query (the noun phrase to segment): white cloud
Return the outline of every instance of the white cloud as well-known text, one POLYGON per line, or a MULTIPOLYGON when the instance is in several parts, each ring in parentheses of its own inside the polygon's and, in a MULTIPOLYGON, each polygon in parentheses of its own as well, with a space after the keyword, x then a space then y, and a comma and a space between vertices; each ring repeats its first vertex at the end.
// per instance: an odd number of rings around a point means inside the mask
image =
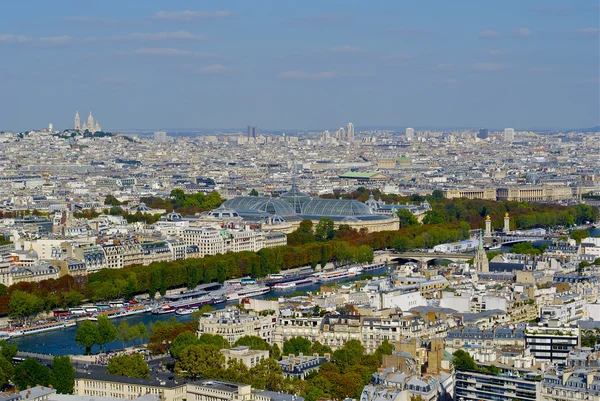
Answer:
POLYGON ((175 12, 171 11, 160 11, 155 14, 155 18, 159 19, 179 21, 189 21, 208 18, 230 17, 234 14, 230 11, 220 10, 222 11, 207 12, 186 10, 184 11, 175 12))
POLYGON ((491 30, 485 30, 481 32, 480 31, 479 37, 482 38, 499 38, 501 35, 501 33, 497 31, 491 30))
POLYGON ((359 49, 348 45, 344 45, 344 46, 330 48, 329 51, 336 53, 356 53, 360 50, 359 49))
POLYGON ((211 74, 224 72, 229 70, 231 69, 227 67, 220 64, 215 64, 213 65, 209 65, 201 68, 197 70, 199 73, 211 74))
POLYGON ((92 23, 93 24, 113 24, 117 22, 116 20, 107 18, 88 17, 86 16, 76 16, 72 17, 68 17, 64 19, 67 21, 84 23, 88 24, 92 23))
POLYGON ((347 15, 312 15, 314 16, 300 17, 292 19, 292 22, 299 22, 319 24, 326 24, 339 23, 344 22, 350 19, 347 15))
POLYGON ((459 68, 456 65, 452 64, 439 64, 433 68, 435 69, 433 70, 444 71, 455 71, 459 68))
POLYGON ((23 35, 22 35, 1 34, 0 35, 0 43, 23 43, 28 42, 32 39, 28 37, 23 35))
POLYGON ((168 32, 146 33, 133 33, 127 36, 127 38, 147 40, 205 40, 207 36, 194 34, 184 31, 176 31, 174 32, 168 32))
POLYGON ((310 75, 311 80, 312 79, 319 80, 325 80, 334 78, 342 75, 335 72, 317 72, 319 73, 314 73, 310 75))
POLYGON ((139 48, 129 52, 130 54, 151 55, 158 55, 181 56, 190 56, 194 55, 194 51, 171 48, 139 48))
POLYGON ((527 70, 530 72, 534 72, 532 73, 541 72, 549 72, 550 70, 550 68, 544 67, 532 67, 527 70))
POLYGON ((510 54, 509 52, 505 50, 493 49, 488 51, 488 54, 493 57, 500 56, 502 56, 510 54))
POLYGON ((289 79, 299 79, 308 78, 309 74, 304 71, 298 70, 290 70, 292 71, 288 71, 282 72, 278 74, 278 78, 289 79))
POLYGON ((459 81, 455 78, 450 78, 440 81, 444 84, 448 84, 451 85, 459 83, 457 82, 459 81))
POLYGON ((21 35, 0 34, 0 43, 11 43, 22 44, 27 43, 31 44, 52 45, 60 45, 68 43, 72 41, 71 37, 67 35, 47 37, 42 37, 38 38, 21 35))
POLYGON ((55 45, 65 44, 71 42, 72 38, 70 36, 66 35, 61 35, 63 36, 43 37, 39 38, 40 43, 46 44, 55 45))
POLYGON ((473 69, 477 71, 497 71, 502 70, 506 68, 506 65, 498 63, 484 62, 480 63, 477 63, 473 64, 473 69))
POLYGON ((532 31, 528 28, 518 28, 520 29, 516 30, 515 34, 520 37, 528 37, 532 35, 532 31))
POLYGON ((584 35, 596 35, 600 34, 600 28, 594 27, 585 27, 587 28, 583 28, 576 30, 576 33, 584 35))
POLYGON ((332 71, 328 71, 309 73, 305 71, 301 70, 290 70, 278 74, 277 77, 283 79, 301 79, 322 80, 326 80, 345 77, 356 77, 365 76, 365 74, 355 73, 344 73, 332 71))

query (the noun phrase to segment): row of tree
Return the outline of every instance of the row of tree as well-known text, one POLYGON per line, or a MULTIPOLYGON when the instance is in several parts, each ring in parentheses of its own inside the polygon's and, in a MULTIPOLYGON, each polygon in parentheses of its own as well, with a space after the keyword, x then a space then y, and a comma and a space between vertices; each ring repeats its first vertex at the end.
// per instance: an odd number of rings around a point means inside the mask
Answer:
POLYGON ((111 343, 117 339, 121 340, 124 346, 126 342, 138 339, 141 342, 148 337, 147 327, 141 322, 131 327, 127 322, 123 322, 117 327, 111 322, 107 316, 102 315, 98 317, 97 321, 85 320, 78 327, 74 339, 78 345, 85 347, 86 354, 90 354, 94 345, 99 344, 101 352, 105 345, 111 343))
POLYGON ((0 342, 0 388, 3 388, 11 382, 21 390, 38 385, 47 386, 52 385, 55 390, 60 394, 72 394, 74 389, 74 384, 75 370, 68 356, 55 356, 50 367, 46 366, 35 359, 28 358, 13 367, 12 362, 18 351, 18 346, 14 344, 8 344, 4 340, 0 342))

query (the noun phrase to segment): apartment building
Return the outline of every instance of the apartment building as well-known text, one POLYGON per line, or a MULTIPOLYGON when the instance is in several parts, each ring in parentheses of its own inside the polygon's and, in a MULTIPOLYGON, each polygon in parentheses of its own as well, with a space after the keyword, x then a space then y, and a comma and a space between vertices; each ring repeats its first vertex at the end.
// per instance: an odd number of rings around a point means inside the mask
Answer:
POLYGON ((528 326, 525 331, 526 346, 531 349, 531 354, 539 361, 543 361, 564 365, 570 351, 578 345, 579 337, 579 328, 575 327, 565 326, 550 327, 544 326, 528 326))
POLYGON ((419 315, 413 315, 405 316, 393 315, 386 317, 371 317, 355 315, 328 315, 321 318, 312 317, 308 318, 298 317, 281 317, 275 329, 274 342, 281 347, 286 340, 295 337, 303 337, 313 341, 317 341, 335 350, 341 347, 349 340, 360 340, 367 353, 372 353, 386 340, 393 343, 406 338, 430 338, 446 332, 447 328, 446 322, 436 318, 433 322, 425 319, 419 315))
POLYGON ((244 336, 258 336, 270 344, 273 344, 274 334, 275 328, 277 324, 277 317, 272 315, 266 316, 258 316, 245 314, 237 310, 223 310, 210 313, 200 317, 198 327, 198 336, 205 333, 222 335, 231 345, 244 336))
POLYGON ((537 375, 528 371, 511 368, 498 374, 494 374, 483 371, 457 371, 455 375, 454 392, 454 401, 460 401, 538 401, 541 393, 541 381, 537 375))

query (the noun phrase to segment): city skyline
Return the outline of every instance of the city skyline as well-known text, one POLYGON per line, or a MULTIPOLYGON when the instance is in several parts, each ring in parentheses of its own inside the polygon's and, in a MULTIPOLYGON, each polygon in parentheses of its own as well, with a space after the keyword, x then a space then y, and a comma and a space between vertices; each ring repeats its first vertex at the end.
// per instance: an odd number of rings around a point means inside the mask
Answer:
POLYGON ((133 10, 123 9, 116 1, 82 7, 69 2, 50 4, 38 1, 25 5, 14 3, 5 6, 1 20, 0 47, 5 58, 19 61, 0 66, 3 75, 0 120, 2 130, 21 130, 46 126, 50 122, 60 129, 72 127, 72 111, 83 105, 102 114, 105 130, 133 129, 246 127, 248 123, 267 129, 318 129, 337 126, 342 121, 352 121, 358 127, 372 126, 423 127, 503 127, 553 129, 600 126, 598 5, 597 1, 528 3, 504 2, 501 7, 492 4, 435 2, 432 7, 392 2, 373 4, 349 1, 301 5, 289 2, 264 2, 249 8, 244 2, 179 2, 175 5, 160 1, 142 2, 133 10), (244 94, 253 94, 250 102, 244 94))

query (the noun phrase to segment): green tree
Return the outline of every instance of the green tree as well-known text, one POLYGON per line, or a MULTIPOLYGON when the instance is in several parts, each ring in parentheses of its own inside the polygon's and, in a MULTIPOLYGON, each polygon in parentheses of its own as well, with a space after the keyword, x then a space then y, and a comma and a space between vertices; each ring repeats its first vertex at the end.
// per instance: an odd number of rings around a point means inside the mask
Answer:
POLYGON ((538 249, 534 247, 531 243, 527 242, 521 242, 523 243, 518 243, 514 245, 510 248, 512 253, 521 254, 536 255, 540 255, 542 252, 538 249))
POLYGON ((178 376, 194 379, 213 378, 218 376, 225 362, 225 358, 216 345, 207 344, 190 345, 181 352, 180 359, 175 365, 175 371, 178 376))
POLYGON ((41 311, 44 309, 44 301, 34 294, 19 290, 13 290, 10 299, 8 306, 8 313, 11 318, 20 319, 32 315, 41 311))
POLYGON ((586 230, 580 229, 576 229, 578 230, 574 230, 570 233, 570 237, 575 240, 576 240, 577 243, 581 243, 582 240, 589 237, 590 236, 590 232, 586 230))
POLYGON ((371 263, 374 259, 374 252, 372 248, 368 245, 360 245, 357 250, 357 254, 355 260, 356 262, 361 263, 371 263))
POLYGON ((253 188, 249 193, 249 197, 250 196, 258 197, 259 195, 258 191, 257 190, 253 188))
POLYGON ((17 344, 7 343, 6 340, 0 340, 0 354, 4 359, 8 361, 12 361, 15 356, 17 355, 18 351, 18 346, 17 344))
POLYGON ((229 342, 222 336, 217 334, 213 335, 214 334, 204 333, 198 338, 198 342, 202 344, 207 344, 216 346, 219 349, 229 348, 230 346, 229 342))
POLYGON ((189 346, 194 345, 199 343, 199 340, 195 333, 189 331, 185 331, 178 335, 172 343, 169 350, 172 357, 176 359, 180 359, 182 351, 189 346))
POLYGON ((134 332, 133 339, 136 339, 139 340, 141 344, 148 336, 148 331, 146 326, 143 322, 139 322, 138 324, 132 327, 132 329, 134 332))
POLYGON ((118 332, 115 326, 109 319, 107 316, 101 315, 103 316, 98 316, 97 324, 98 332, 98 343, 102 350, 105 344, 111 343, 117 339, 118 332))
POLYGON ((227 362, 227 368, 220 373, 219 379, 225 381, 229 382, 251 384, 252 382, 252 378, 248 368, 241 360, 232 359, 227 362))
POLYGON ((327 353, 331 355, 333 354, 331 347, 322 344, 318 341, 312 343, 310 350, 310 354, 314 354, 316 353, 322 356, 323 356, 327 353))
POLYGON ((92 346, 99 342, 99 333, 97 324, 89 320, 85 320, 82 324, 78 326, 75 336, 75 340, 78 345, 86 347, 85 348, 86 355, 91 354, 91 350, 92 346))
POLYGON ((434 201, 440 201, 444 199, 445 198, 444 194, 442 190, 437 190, 437 189, 432 192, 431 199, 434 201))
POLYGON ((35 359, 31 358, 27 358, 16 366, 14 370, 13 381, 16 386, 21 390, 25 390, 29 386, 34 387, 37 385, 48 386, 51 374, 50 369, 35 359))
POLYGON ((419 225, 419 222, 417 218, 407 209, 402 208, 397 210, 397 215, 399 218, 399 224, 400 228, 403 228, 412 226, 419 225))
POLYGON ((474 371, 478 370, 477 365, 472 357, 466 352, 462 350, 456 350, 453 354, 452 364, 456 370, 469 370, 474 371))
POLYGON ((392 354, 394 350, 394 345, 387 340, 384 340, 380 346, 379 346, 375 352, 375 353, 379 358, 381 361, 383 355, 392 355, 392 354))
POLYGON ((327 218, 321 218, 315 228, 315 237, 317 241, 326 241, 331 240, 335 236, 334 223, 333 219, 327 218))
POLYGON ((240 346, 247 346, 254 350, 266 350, 270 351, 271 347, 265 340, 257 336, 246 335, 237 340, 234 344, 235 347, 240 346))
POLYGON ((126 322, 121 322, 117 327, 117 337, 122 343, 123 348, 125 348, 125 343, 130 341, 134 338, 132 338, 133 331, 131 330, 131 326, 126 322))
POLYGON ((114 196, 110 194, 106 196, 104 202, 105 205, 114 206, 119 206, 123 204, 114 196))
POLYGON ((423 220, 423 224, 441 224, 446 222, 446 218, 442 212, 438 210, 431 210, 427 212, 426 212, 425 216, 423 220))
POLYGON ((328 263, 328 259, 327 248, 325 245, 322 245, 321 250, 321 256, 320 263, 319 263, 322 269, 325 268, 326 264, 328 263))
POLYGON ((74 389, 75 370, 69 357, 70 356, 55 356, 52 363, 50 383, 56 390, 60 394, 73 394, 74 389))
POLYGON ((288 355, 293 354, 297 356, 301 353, 305 355, 309 355, 312 343, 307 339, 303 337, 294 337, 283 342, 283 355, 288 355))
POLYGON ((12 378, 14 373, 14 367, 10 361, 1 356, 0 357, 0 389, 7 385, 12 378))
POLYGON ((260 361, 257 365, 250 369, 250 374, 252 378, 252 387, 253 387, 270 391, 281 391, 282 389, 284 379, 281 368, 275 359, 268 358, 260 361))
POLYGON ((107 372, 109 374, 134 378, 150 379, 150 371, 147 363, 139 353, 136 353, 132 355, 123 355, 114 357, 109 360, 107 372))
POLYGON ((270 351, 270 358, 271 358, 278 361, 279 360, 280 360, 282 355, 282 351, 281 350, 277 344, 273 344, 270 351))
POLYGON ((64 299, 64 303, 65 303, 67 307, 74 307, 79 305, 83 302, 84 296, 79 292, 74 290, 70 290, 65 296, 64 299))

